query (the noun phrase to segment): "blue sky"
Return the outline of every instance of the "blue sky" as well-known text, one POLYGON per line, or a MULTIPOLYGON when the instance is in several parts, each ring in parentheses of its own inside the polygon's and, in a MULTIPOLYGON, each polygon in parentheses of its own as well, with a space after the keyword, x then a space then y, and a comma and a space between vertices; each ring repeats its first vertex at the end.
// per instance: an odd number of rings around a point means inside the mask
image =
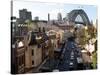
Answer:
POLYGON ((91 20, 95 21, 93 20, 97 19, 97 7, 92 5, 83 5, 71 4, 67 4, 63 3, 65 4, 61 3, 48 3, 34 2, 28 1, 30 2, 26 1, 14 1, 13 4, 13 16, 19 17, 19 10, 24 8, 27 9, 27 10, 32 12, 32 19, 35 19, 33 18, 37 16, 40 18, 38 19, 47 20, 48 18, 48 13, 50 13, 50 19, 57 19, 57 13, 59 13, 59 11, 62 15, 62 17, 65 17, 67 14, 68 13, 72 10, 75 9, 83 9, 86 13, 88 16, 91 22, 91 20))

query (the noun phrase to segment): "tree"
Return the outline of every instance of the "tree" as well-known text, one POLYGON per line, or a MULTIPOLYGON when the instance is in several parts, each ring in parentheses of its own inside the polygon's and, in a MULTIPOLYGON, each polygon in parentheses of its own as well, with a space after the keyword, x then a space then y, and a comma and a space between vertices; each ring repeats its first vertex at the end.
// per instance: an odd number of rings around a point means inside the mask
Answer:
POLYGON ((96 33, 97 29, 93 26, 88 26, 88 32, 91 38, 96 38, 97 32, 96 33))
POLYGON ((88 39, 88 30, 87 32, 88 28, 87 30, 84 26, 83 28, 77 30, 79 31, 75 34, 77 34, 78 41, 79 39, 79 43, 82 47, 83 46, 87 43, 88 39))

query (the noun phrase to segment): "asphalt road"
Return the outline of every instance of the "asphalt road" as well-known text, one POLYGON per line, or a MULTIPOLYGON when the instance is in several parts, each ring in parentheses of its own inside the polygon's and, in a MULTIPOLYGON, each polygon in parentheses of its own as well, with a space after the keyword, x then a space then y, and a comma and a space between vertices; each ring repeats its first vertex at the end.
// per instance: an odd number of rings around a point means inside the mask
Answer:
POLYGON ((77 61, 78 53, 76 43, 75 43, 73 38, 69 38, 71 39, 67 39, 69 40, 65 42, 65 45, 63 49, 62 55, 63 57, 61 61, 59 61, 58 69, 61 71, 63 71, 76 70, 77 68, 77 61))
POLYGON ((78 68, 79 64, 77 60, 77 58, 81 58, 82 60, 82 57, 81 50, 78 48, 76 43, 75 42, 73 37, 70 38, 66 41, 65 42, 62 47, 61 50, 61 54, 59 59, 48 59, 46 63, 45 63, 43 67, 47 67, 51 70, 47 70, 50 71, 56 70, 63 71, 67 71, 78 70, 82 70, 83 67, 84 69, 84 67, 80 65, 80 68, 78 68))

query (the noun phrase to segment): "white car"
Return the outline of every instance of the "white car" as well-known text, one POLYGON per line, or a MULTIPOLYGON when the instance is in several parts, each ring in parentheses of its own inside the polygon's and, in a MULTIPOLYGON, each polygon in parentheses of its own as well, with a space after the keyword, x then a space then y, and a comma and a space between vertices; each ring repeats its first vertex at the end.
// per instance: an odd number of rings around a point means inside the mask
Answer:
POLYGON ((83 58, 77 57, 77 61, 78 63, 82 63, 83 62, 82 59, 83 58))
POLYGON ((72 66, 73 64, 73 62, 70 62, 69 65, 72 66))
POLYGON ((74 63, 72 62, 69 63, 69 68, 73 68, 74 67, 74 63))
POLYGON ((74 56, 72 54, 70 58, 72 61, 74 58, 74 56))

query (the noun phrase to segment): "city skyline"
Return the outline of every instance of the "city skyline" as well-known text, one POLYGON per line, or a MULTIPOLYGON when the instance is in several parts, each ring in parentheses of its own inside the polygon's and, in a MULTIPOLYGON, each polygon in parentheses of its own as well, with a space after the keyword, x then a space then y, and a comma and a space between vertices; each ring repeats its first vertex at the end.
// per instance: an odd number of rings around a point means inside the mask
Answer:
POLYGON ((65 71, 69 71, 86 70, 97 69, 98 67, 97 60, 97 56, 98 52, 97 45, 98 40, 97 39, 97 10, 96 6, 88 5, 83 5, 54 3, 34 2, 34 3, 30 1, 12 1, 11 3, 12 7, 11 21, 11 73, 14 74, 34 73, 54 72, 56 71, 58 72, 65 71))
POLYGON ((57 18, 58 13, 61 13, 62 17, 62 18, 66 17, 67 13, 68 13, 74 9, 83 9, 86 13, 88 15, 90 22, 91 20, 94 21, 97 19, 97 12, 96 14, 97 10, 96 6, 90 5, 81 5, 77 4, 79 5, 73 4, 68 4, 54 3, 44 3, 46 2, 42 3, 40 2, 36 2, 28 1, 30 2, 24 1, 26 2, 22 1, 14 1, 13 4, 13 16, 15 16, 19 18, 19 10, 23 9, 27 9, 28 11, 32 12, 32 19, 33 19, 37 16, 38 16, 40 20, 48 20, 48 12, 50 15, 50 19, 52 20, 56 20, 57 18), (92 11, 93 10, 95 11, 92 11))

